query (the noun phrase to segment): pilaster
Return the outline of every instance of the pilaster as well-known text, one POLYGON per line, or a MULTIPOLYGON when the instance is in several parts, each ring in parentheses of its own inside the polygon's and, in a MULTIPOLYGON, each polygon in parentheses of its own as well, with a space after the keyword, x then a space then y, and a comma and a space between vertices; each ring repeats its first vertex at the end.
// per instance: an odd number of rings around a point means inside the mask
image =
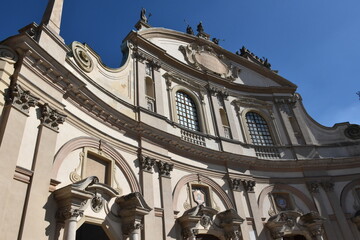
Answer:
POLYGON ((351 230, 348 224, 348 222, 341 207, 340 202, 335 192, 334 191, 334 183, 330 181, 324 181, 326 182, 321 182, 321 185, 325 192, 335 214, 337 219, 337 222, 340 228, 342 233, 343 239, 352 239, 355 237, 351 234, 351 230))
POLYGON ((19 85, 15 85, 6 91, 8 91, 6 97, 6 104, 1 118, 0 129, 0 154, 1 158, 0 179, 0 190, 3 196, 0 201, 2 207, 0 210, 0 221, 4 222, 9 209, 6 208, 8 201, 11 201, 9 192, 12 192, 11 184, 14 174, 20 150, 26 123, 30 107, 35 107, 39 98, 34 97, 29 91, 23 90, 19 85))
POLYGON ((163 227, 164 231, 163 234, 163 239, 170 240, 175 239, 176 234, 175 233, 173 228, 174 220, 174 213, 172 201, 172 193, 171 178, 170 174, 173 169, 173 164, 167 162, 161 161, 157 161, 157 165, 159 174, 160 185, 162 205, 163 209, 163 227))
POLYGON ((244 190, 245 189, 249 206, 253 217, 256 230, 256 236, 258 240, 265 240, 266 236, 264 231, 264 227, 259 210, 256 197, 254 190, 254 188, 256 184, 256 182, 252 180, 244 180, 242 181, 243 185, 244 190))
POLYGON ((53 159, 55 154, 55 149, 59 124, 62 124, 65 120, 66 116, 51 108, 45 103, 41 108, 41 118, 40 116, 41 123, 38 128, 38 133, 32 169, 33 171, 33 176, 29 187, 30 189, 25 208, 25 217, 23 221, 23 229, 22 236, 32 236, 33 239, 46 239, 45 230, 49 222, 43 221, 34 221, 37 219, 45 219, 46 210, 44 207, 48 200, 49 192, 49 186, 51 178, 51 171, 48 170, 52 168, 53 159))
MULTIPOLYGON (((231 186, 235 204, 237 210, 239 214, 243 219, 246 219, 246 216, 244 206, 246 204, 246 200, 243 194, 244 193, 244 189, 241 183, 241 179, 230 179, 231 186)), ((250 240, 250 238, 248 226, 246 222, 240 225, 242 234, 242 239, 245 240, 250 240)))
POLYGON ((336 234, 330 222, 329 216, 324 206, 323 202, 324 202, 321 196, 320 191, 320 185, 318 182, 312 181, 314 182, 307 182, 307 185, 308 189, 312 196, 316 206, 321 216, 325 218, 324 224, 324 228, 328 239, 331 240, 337 240, 336 234))
POLYGON ((159 114, 163 116, 165 116, 165 108, 164 101, 162 100, 166 99, 166 93, 163 82, 161 79, 160 68, 160 66, 154 63, 152 63, 153 69, 153 79, 155 86, 155 94, 156 112, 159 114))
MULTIPOLYGON (((139 161, 141 172, 141 182, 143 194, 145 200, 148 204, 149 206, 154 207, 154 197, 153 188, 154 190, 153 181, 153 168, 155 164, 155 159, 148 157, 139 156, 139 161)), ((144 228, 143 226, 144 234, 144 239, 154 240, 158 239, 153 232, 156 226, 155 225, 155 214, 154 210, 153 210, 149 212, 149 214, 144 216, 144 228)))

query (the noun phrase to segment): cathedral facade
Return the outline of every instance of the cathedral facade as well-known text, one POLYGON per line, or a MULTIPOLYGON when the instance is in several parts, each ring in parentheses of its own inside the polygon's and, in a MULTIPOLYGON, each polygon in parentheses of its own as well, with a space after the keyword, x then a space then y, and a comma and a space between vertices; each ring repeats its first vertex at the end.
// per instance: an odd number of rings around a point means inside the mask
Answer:
POLYGON ((360 125, 345 123, 336 124, 332 127, 324 127, 312 119, 303 107, 301 96, 296 92, 297 86, 273 71, 267 59, 261 59, 244 47, 234 54, 218 46, 218 39, 211 39, 200 23, 195 32, 190 26, 183 32, 150 26, 143 8, 135 31, 131 31, 122 42, 123 58, 122 67, 114 69, 103 65, 97 53, 89 46, 76 41, 67 46, 59 34, 63 0, 50 0, 41 24, 31 24, 21 29, 18 34, 0 42, 0 150, 1 167, 0 171, 2 239, 100 240, 207 240, 338 240, 360 239, 360 125))

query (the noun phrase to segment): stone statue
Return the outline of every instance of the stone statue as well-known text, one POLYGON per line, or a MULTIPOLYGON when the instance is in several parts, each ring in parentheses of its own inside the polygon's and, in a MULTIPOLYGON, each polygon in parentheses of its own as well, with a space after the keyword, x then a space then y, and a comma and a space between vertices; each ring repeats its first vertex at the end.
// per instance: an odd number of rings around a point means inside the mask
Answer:
POLYGON ((204 29, 202 25, 202 24, 201 20, 200 22, 197 26, 197 29, 198 33, 204 33, 204 29))
POLYGON ((212 38, 212 41, 216 44, 218 45, 220 40, 219 38, 212 38))
POLYGON ((189 25, 187 25, 186 32, 187 34, 194 35, 194 33, 192 27, 189 25))
POLYGON ((140 17, 141 21, 142 21, 146 23, 147 23, 148 19, 147 21, 146 13, 146 9, 144 8, 143 8, 142 7, 140 17))

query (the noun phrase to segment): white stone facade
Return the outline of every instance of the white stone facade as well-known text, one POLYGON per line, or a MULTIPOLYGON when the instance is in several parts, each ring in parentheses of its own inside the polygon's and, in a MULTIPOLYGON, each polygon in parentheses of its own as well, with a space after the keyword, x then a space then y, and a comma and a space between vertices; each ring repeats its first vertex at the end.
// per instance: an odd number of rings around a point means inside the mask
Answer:
POLYGON ((0 42, 0 111, 0 189, 2 193, 0 214, 2 239, 32 239, 71 240, 96 239, 145 240, 198 239, 239 240, 292 239, 321 240, 360 239, 360 126, 342 122, 330 128, 318 124, 306 113, 295 85, 273 71, 266 59, 260 59, 244 47, 237 55, 227 51, 209 39, 209 35, 201 30, 196 35, 150 26, 144 16, 136 25, 138 30, 130 33, 123 41, 124 63, 119 69, 112 69, 102 65, 99 56, 88 46, 75 41, 68 47, 59 35, 63 0, 51 0, 41 25, 32 24, 23 28, 20 33, 0 42))

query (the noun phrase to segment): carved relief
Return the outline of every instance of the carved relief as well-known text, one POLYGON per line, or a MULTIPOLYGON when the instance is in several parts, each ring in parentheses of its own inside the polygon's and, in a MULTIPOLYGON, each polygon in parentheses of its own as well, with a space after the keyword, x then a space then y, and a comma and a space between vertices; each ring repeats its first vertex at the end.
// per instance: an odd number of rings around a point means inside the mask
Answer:
POLYGON ((73 42, 71 46, 73 56, 74 56, 75 61, 79 66, 81 69, 88 73, 92 71, 94 67, 94 64, 90 56, 87 51, 86 47, 82 44, 78 42, 73 42))
POLYGON ((16 108, 26 114, 30 113, 29 112, 30 107, 35 107, 35 106, 38 102, 39 98, 35 97, 36 96, 31 95, 30 91, 27 91, 23 89, 17 84, 16 83, 13 87, 9 88, 8 92, 7 99, 6 98, 8 104, 11 104, 16 108))
POLYGON ((91 200, 91 209, 96 213, 100 212, 104 205, 104 199, 101 195, 97 194, 95 194, 95 195, 91 200))
POLYGON ((230 179, 231 185, 233 190, 236 191, 241 191, 241 179, 230 179))
POLYGON ((179 49, 184 55, 187 62, 194 67, 203 71, 208 72, 208 71, 220 76, 220 77, 228 79, 233 80, 238 77, 239 69, 231 64, 229 60, 228 60, 221 54, 217 54, 212 47, 205 45, 201 46, 196 43, 192 43, 186 46, 180 46, 179 49))
POLYGON ((344 131, 345 136, 351 139, 360 139, 360 126, 356 124, 352 124, 348 126, 344 131))
POLYGON ((42 124, 56 131, 59 129, 59 124, 63 124, 65 121, 66 115, 59 113, 57 110, 50 108, 48 104, 44 104, 41 108, 41 117, 40 119, 42 124))

